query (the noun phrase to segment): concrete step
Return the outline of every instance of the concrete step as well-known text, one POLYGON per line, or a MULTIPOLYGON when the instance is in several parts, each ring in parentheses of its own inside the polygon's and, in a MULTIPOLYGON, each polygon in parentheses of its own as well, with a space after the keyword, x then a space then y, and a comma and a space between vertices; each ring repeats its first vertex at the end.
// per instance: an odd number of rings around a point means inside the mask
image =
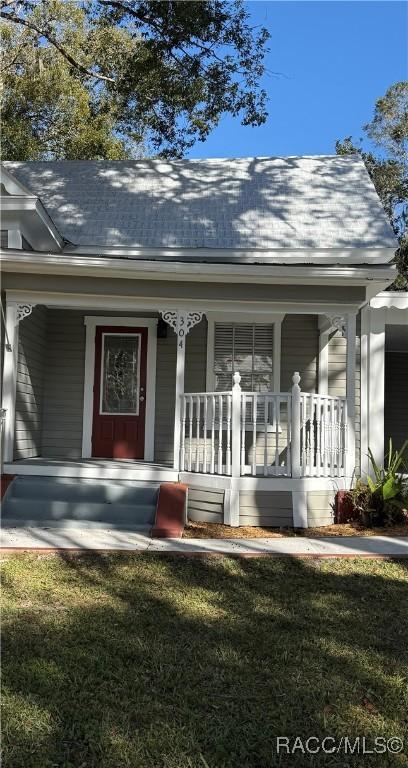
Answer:
POLYGON ((47 499, 31 499, 7 497, 3 503, 3 523, 10 519, 37 521, 41 525, 43 520, 57 520, 94 521, 105 525, 114 524, 152 524, 154 520, 156 507, 152 504, 112 504, 100 502, 77 501, 66 501, 47 499))
POLYGON ((3 525, 24 527, 52 525, 75 525, 79 526, 119 527, 137 531, 140 526, 150 529, 155 520, 159 483, 153 483, 74 478, 17 476, 8 488, 2 503, 2 517, 3 525))
POLYGON ((45 530, 72 531, 84 530, 104 532, 115 531, 134 533, 150 537, 152 529, 151 525, 111 522, 107 525, 102 524, 98 521, 84 520, 79 521, 65 518, 61 519, 41 520, 42 521, 17 518, 8 518, 3 520, 1 528, 4 533, 12 534, 13 530, 21 530, 34 529, 37 531, 45 530))
POLYGON ((95 502, 113 504, 156 505, 159 487, 159 483, 145 483, 138 481, 128 481, 49 477, 17 476, 9 488, 7 494, 7 499, 12 498, 39 500, 95 502))

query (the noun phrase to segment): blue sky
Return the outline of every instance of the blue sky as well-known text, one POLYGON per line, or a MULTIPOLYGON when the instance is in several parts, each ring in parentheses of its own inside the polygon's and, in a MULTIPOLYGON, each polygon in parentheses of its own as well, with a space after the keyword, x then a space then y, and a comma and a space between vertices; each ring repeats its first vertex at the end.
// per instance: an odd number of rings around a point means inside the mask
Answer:
POLYGON ((283 73, 278 77, 264 76, 263 85, 269 93, 269 117, 266 124, 260 128, 243 127, 237 119, 225 117, 206 142, 196 144, 189 153, 191 158, 205 157, 316 154, 334 154, 335 140, 351 134, 358 139, 362 134, 361 126, 371 119, 375 102, 393 82, 407 79, 407 3, 394 1, 354 1, 340 2, 336 0, 308 1, 284 0, 278 2, 272 1, 251 1, 246 4, 254 23, 266 26, 272 35, 266 65, 268 70, 283 73))

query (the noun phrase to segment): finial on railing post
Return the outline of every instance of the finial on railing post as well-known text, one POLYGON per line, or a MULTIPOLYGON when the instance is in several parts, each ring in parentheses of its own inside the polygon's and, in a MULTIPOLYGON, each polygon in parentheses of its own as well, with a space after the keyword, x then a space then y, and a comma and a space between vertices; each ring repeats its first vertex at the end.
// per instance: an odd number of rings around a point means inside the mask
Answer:
POLYGON ((241 377, 240 373, 239 372, 235 372, 233 375, 233 387, 241 389, 240 385, 241 377))
POLYGON ((293 385, 293 387, 297 387, 300 389, 299 385, 301 378, 299 372, 294 372, 292 379, 293 385))
POLYGON ((292 474, 293 478, 301 478, 301 390, 299 384, 301 378, 299 372, 295 372, 292 378, 293 384, 292 388, 291 429, 291 452, 292 474))

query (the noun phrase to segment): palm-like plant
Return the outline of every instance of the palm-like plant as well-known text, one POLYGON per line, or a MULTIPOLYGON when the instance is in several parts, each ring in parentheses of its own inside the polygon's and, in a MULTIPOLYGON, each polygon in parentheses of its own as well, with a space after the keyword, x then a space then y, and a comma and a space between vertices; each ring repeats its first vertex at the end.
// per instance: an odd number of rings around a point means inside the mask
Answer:
POLYGON ((404 479, 402 470, 407 468, 405 457, 408 447, 408 439, 398 451, 393 450, 392 438, 389 439, 389 450, 386 457, 385 467, 379 467, 375 460, 371 449, 368 450, 368 455, 375 479, 369 476, 367 478, 367 484, 372 494, 380 494, 384 501, 388 501, 394 499, 403 492, 406 482, 404 479))
POLYGON ((377 525, 381 526, 397 522, 403 519, 408 505, 408 482, 404 474, 408 469, 405 456, 408 451, 408 441, 407 439, 399 450, 394 450, 391 438, 388 452, 385 457, 384 466, 379 466, 375 460, 370 448, 368 452, 372 473, 372 475, 367 476, 366 481, 358 480, 355 487, 347 494, 362 523, 367 526, 377 525))

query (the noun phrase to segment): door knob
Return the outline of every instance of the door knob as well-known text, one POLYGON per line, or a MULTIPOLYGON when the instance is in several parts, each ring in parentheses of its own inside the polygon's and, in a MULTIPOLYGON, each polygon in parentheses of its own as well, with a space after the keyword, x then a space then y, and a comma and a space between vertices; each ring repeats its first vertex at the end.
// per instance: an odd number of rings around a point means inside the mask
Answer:
POLYGON ((141 395, 139 399, 141 401, 139 402, 144 402, 145 399, 143 395, 141 395))

